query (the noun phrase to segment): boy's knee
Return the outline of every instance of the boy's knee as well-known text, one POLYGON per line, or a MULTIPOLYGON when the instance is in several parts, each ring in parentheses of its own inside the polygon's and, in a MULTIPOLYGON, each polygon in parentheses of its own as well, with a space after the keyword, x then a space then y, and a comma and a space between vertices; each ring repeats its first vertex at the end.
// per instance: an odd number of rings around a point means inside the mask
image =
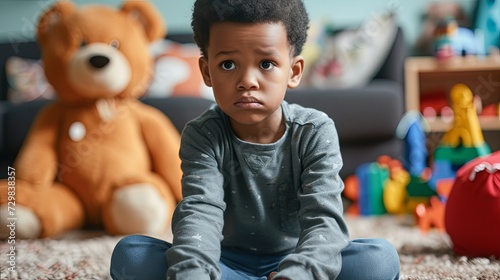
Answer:
POLYGON ((130 261, 133 256, 131 256, 132 251, 135 255, 138 250, 145 250, 148 248, 144 248, 139 244, 144 244, 148 243, 148 237, 139 235, 131 235, 123 238, 116 244, 112 254, 111 261, 111 265, 112 265, 118 262, 119 263, 130 261))
POLYGON ((134 247, 136 243, 141 241, 142 237, 140 236, 133 235, 131 236, 127 236, 123 238, 116 244, 111 256, 110 271, 111 277, 116 280, 119 279, 123 279, 127 273, 126 269, 133 269, 135 263, 132 252, 134 247))
POLYGON ((116 280, 119 279, 129 279, 126 277, 134 277, 134 279, 152 279, 150 274, 152 273, 161 279, 163 279, 166 274, 167 265, 165 257, 165 251, 169 248, 169 244, 161 240, 145 236, 137 235, 132 235, 122 238, 116 245, 111 256, 110 273, 112 278, 116 280))
POLYGON ((371 241, 368 243, 375 248, 373 249, 379 253, 386 254, 389 259, 392 255, 392 257, 396 257, 399 258, 397 252, 392 243, 384 239, 378 238, 374 238, 370 239, 367 240, 371 241))
POLYGON ((341 275, 347 277, 339 277, 346 279, 398 279, 400 271, 400 262, 398 253, 392 244, 386 240, 382 239, 374 238, 372 239, 359 239, 353 240, 343 253, 343 271, 341 271, 341 275), (350 272, 355 275, 346 275, 350 272))
POLYGON ((371 253, 367 261, 377 264, 372 271, 372 279, 398 279, 400 271, 400 263, 399 256, 393 244, 388 241, 384 239, 376 238, 368 239, 368 243, 371 249, 371 253))

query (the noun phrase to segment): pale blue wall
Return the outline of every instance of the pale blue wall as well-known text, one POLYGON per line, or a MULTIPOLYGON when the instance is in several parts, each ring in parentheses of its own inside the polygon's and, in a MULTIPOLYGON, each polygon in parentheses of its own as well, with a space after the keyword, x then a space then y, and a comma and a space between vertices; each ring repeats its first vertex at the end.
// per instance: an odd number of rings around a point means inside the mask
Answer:
MULTIPOLYGON (((373 13, 386 11, 391 7, 396 7, 398 21, 405 32, 407 41, 411 44, 417 37, 420 32, 420 17, 428 4, 437 0, 341 0, 304 0, 311 18, 329 18, 336 26, 357 25, 373 13)), ((33 39, 36 22, 41 12, 56 0, 0 0, 0 41, 10 41, 14 39, 33 39)), ((193 0, 151 0, 164 17, 169 27, 170 33, 190 31, 190 19, 193 0)), ((121 0, 73 0, 79 5, 94 3, 104 3, 108 5, 118 6, 121 0)), ((462 5, 469 16, 471 16, 476 0, 454 0, 462 5)), ((440 0, 450 2, 452 0, 440 0)))

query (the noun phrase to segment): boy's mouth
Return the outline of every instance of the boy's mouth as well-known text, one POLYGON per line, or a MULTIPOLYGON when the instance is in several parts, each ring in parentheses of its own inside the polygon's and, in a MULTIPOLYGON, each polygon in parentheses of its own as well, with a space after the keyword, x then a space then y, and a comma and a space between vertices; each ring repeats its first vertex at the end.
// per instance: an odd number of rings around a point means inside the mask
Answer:
POLYGON ((234 103, 235 106, 239 108, 243 108, 250 109, 260 107, 262 106, 261 102, 255 98, 251 97, 245 97, 241 98, 234 103))

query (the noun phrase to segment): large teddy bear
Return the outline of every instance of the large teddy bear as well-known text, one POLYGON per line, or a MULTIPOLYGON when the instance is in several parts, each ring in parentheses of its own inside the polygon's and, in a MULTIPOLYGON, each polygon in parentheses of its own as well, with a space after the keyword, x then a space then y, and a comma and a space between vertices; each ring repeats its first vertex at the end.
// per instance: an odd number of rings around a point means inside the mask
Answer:
POLYGON ((163 37, 166 31, 160 16, 151 4, 145 1, 126 1, 120 10, 99 5, 77 7, 71 2, 58 1, 42 15, 38 24, 37 37, 41 50, 45 73, 48 80, 57 92, 58 98, 39 113, 14 164, 15 172, 15 187, 8 188, 8 181, 1 182, 1 196, 2 234, 5 239, 9 234, 4 220, 14 221, 18 238, 48 237, 85 226, 104 228, 109 234, 128 234, 132 233, 159 234, 168 228, 171 215, 177 203, 181 198, 181 172, 178 154, 180 135, 168 118, 159 111, 137 100, 146 90, 152 75, 152 61, 149 50, 150 43, 163 37), (8 205, 8 199, 15 196, 15 204, 8 205), (16 196, 6 195, 9 191, 16 196))

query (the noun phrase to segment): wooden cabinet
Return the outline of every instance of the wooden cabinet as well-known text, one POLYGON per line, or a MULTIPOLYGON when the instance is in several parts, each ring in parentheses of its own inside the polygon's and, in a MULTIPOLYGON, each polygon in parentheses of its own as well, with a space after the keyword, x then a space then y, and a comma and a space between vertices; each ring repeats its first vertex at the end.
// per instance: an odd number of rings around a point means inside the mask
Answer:
MULTIPOLYGON (((500 117, 498 114, 500 98, 500 55, 495 56, 481 57, 456 57, 444 62, 439 62, 433 57, 409 57, 405 62, 405 94, 406 110, 422 110, 421 106, 424 100, 439 100, 433 104, 443 104, 449 96, 450 89, 457 83, 462 83, 467 85, 471 89, 475 96, 479 97, 483 107, 490 105, 495 106, 496 115, 479 115, 480 125, 483 130, 487 130, 500 131, 500 117), (442 95, 441 99, 435 98, 431 95, 442 95)), ((447 130, 451 125, 451 119, 442 117, 438 113, 437 116, 427 118, 431 131, 438 132, 447 130)))

